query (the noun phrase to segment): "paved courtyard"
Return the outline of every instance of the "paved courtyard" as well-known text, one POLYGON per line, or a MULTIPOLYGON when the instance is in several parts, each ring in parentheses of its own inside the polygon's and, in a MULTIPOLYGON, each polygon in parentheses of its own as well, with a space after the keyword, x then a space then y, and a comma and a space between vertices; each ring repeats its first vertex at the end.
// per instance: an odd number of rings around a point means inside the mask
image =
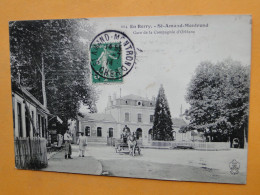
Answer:
MULTIPOLYGON (((208 151, 186 150, 149 149, 141 149, 141 155, 133 157, 125 153, 116 153, 114 147, 98 145, 88 145, 86 153, 86 157, 92 157, 102 163, 103 172, 107 172, 107 175, 114 176, 148 178, 173 180, 196 181, 230 183, 245 183, 246 177, 246 170, 247 150, 239 149, 233 149, 226 151, 208 151), (234 175, 230 173, 229 163, 234 159, 240 164, 239 173, 234 175)), ((77 146, 73 145, 73 157, 77 157, 77 146)))

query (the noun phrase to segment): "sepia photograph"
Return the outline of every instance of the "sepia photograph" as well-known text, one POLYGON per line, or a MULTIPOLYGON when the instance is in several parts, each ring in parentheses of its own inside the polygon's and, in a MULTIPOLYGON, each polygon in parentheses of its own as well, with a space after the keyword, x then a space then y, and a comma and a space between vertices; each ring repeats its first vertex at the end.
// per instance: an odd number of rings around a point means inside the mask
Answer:
POLYGON ((73 19, 9 21, 11 82, 12 86, 13 129, 15 154, 14 160, 17 169, 123 177, 150 179, 241 184, 246 184, 247 172, 249 101, 251 53, 251 29, 252 17, 248 15, 206 15, 202 16, 161 16, 73 19))

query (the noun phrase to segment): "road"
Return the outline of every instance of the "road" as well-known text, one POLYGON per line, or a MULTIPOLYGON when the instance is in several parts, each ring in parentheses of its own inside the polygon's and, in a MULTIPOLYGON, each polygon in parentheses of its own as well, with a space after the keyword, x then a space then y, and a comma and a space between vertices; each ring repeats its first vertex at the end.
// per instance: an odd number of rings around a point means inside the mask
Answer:
POLYGON ((93 145, 89 144, 87 148, 85 158, 78 157, 78 145, 72 145, 72 160, 64 160, 64 151, 56 154, 48 161, 48 167, 43 171, 50 171, 76 173, 87 174, 100 174, 102 173, 108 176, 133 177, 140 178, 160 179, 167 180, 194 181, 228 183, 236 183, 240 184, 245 183, 246 179, 247 157, 247 150, 241 149, 233 149, 226 151, 209 151, 187 150, 150 149, 141 149, 141 154, 134 157, 130 156, 126 153, 116 153, 114 147, 103 145, 93 145), (231 174, 230 169, 230 162, 235 159, 240 165, 237 174, 231 174))
POLYGON ((133 157, 123 153, 122 154, 116 153, 114 147, 91 145, 87 149, 87 156, 90 156, 100 161, 103 167, 103 171, 108 172, 108 175, 113 176, 147 178, 171 180, 194 181, 210 182, 231 183, 245 183, 246 178, 247 156, 247 150, 239 149, 233 149, 226 151, 208 151, 186 150, 147 149, 142 149, 140 156, 133 157), (234 159, 240 163, 239 173, 234 175, 230 173, 229 163, 234 159))

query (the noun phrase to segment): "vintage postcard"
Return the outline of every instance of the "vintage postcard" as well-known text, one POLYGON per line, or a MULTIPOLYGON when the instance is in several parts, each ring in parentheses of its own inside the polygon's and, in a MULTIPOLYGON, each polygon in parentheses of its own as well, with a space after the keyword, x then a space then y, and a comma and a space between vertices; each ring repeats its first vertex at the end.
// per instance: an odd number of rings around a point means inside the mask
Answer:
POLYGON ((251 15, 213 15, 211 16, 168 16, 101 18, 49 20, 14 21, 9 22, 13 113, 13 124, 16 168, 24 169, 110 176, 189 181, 246 184, 247 160, 251 48, 251 15))

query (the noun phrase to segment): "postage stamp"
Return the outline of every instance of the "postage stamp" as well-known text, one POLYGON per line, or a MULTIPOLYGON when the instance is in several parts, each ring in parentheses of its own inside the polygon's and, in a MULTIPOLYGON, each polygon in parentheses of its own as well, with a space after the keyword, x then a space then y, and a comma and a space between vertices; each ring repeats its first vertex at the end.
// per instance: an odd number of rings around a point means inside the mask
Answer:
POLYGON ((135 63, 136 55, 135 48, 133 43, 127 35, 121 32, 113 30, 109 30, 101 33, 96 36, 93 40, 90 45, 90 59, 91 59, 90 63, 92 71, 92 82, 95 83, 120 82, 123 82, 123 77, 127 75, 132 69, 135 63))

